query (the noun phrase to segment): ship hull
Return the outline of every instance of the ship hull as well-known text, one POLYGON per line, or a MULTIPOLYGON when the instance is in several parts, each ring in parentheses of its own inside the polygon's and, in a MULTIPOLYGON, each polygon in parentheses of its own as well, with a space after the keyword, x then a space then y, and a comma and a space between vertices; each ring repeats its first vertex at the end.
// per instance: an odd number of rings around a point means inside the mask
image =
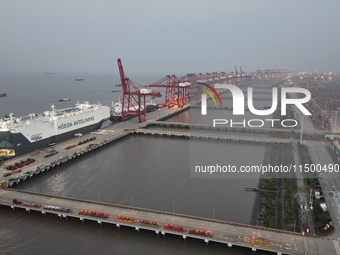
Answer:
POLYGON ((60 142, 75 137, 75 134, 80 133, 88 133, 101 127, 102 123, 106 120, 103 120, 98 123, 93 124, 85 127, 67 132, 54 136, 49 137, 45 139, 40 140, 33 143, 28 140, 25 136, 20 133, 12 134, 9 132, 0 132, 0 138, 2 142, 0 144, 0 150, 14 150, 14 155, 2 155, 2 157, 9 158, 9 157, 18 156, 29 153, 42 148, 47 147, 52 144, 60 142))
POLYGON ((122 120, 122 116, 118 116, 110 115, 110 121, 113 122, 121 122, 122 120))
POLYGON ((106 106, 96 105, 91 105, 86 102, 83 104, 76 104, 76 107, 63 109, 56 111, 45 111, 44 114, 39 115, 35 114, 30 114, 27 116, 16 118, 12 115, 4 117, 4 119, 0 121, 0 157, 10 158, 10 157, 22 155, 65 140, 70 138, 74 138, 76 133, 87 133, 99 128, 100 128, 102 123, 110 118, 110 108, 106 106))
MULTIPOLYGON (((110 119, 111 122, 122 122, 122 118, 121 114, 117 115, 119 114, 111 114, 109 119, 110 119)), ((147 105, 146 110, 146 112, 152 112, 159 109, 159 107, 154 105, 147 105)), ((128 119, 130 119, 138 115, 129 115, 128 119)))

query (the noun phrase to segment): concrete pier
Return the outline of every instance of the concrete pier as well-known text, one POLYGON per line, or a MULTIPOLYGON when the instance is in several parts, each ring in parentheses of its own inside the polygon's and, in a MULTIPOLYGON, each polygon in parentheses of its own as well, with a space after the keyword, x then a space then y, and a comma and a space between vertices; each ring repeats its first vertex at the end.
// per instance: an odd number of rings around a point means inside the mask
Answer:
POLYGON ((259 250, 265 250, 280 254, 284 248, 284 254, 305 255, 304 241, 307 241, 313 238, 303 236, 299 233, 265 228, 261 227, 244 224, 211 219, 193 216, 128 206, 119 205, 100 202, 42 194, 34 192, 14 190, 5 188, 0 190, 0 204, 4 206, 8 206, 13 209, 23 209, 28 212, 35 211, 41 212, 44 215, 49 214, 53 214, 60 218, 77 218, 81 221, 96 221, 99 225, 106 224, 114 224, 119 228, 121 226, 134 228, 138 233, 140 229, 154 231, 158 236, 160 232, 164 238, 166 234, 180 235, 185 240, 188 238, 193 238, 200 239, 207 244, 210 242, 217 242, 226 244, 229 248, 236 246, 246 247, 254 251, 259 250), (94 216, 80 215, 79 211, 83 209, 88 209, 109 214, 109 218, 99 218, 94 216), (208 236, 196 235, 188 232, 191 228, 211 231, 212 235, 208 236), (170 224, 169 222, 183 227, 184 231, 177 231, 162 228, 164 224, 170 224), (44 207, 51 205, 72 209, 69 213, 55 211, 44 207), (135 218, 135 222, 125 222, 117 219, 117 215, 122 215, 135 218), (151 219, 158 224, 155 226, 139 223, 139 219, 151 219), (25 204, 13 204, 12 201, 15 198, 25 204), (266 242, 263 242, 263 236, 267 236, 266 242), (254 243, 251 241, 253 236, 255 239, 254 243), (257 236, 261 241, 257 242, 257 236), (37 206, 28 206, 35 204, 37 206))

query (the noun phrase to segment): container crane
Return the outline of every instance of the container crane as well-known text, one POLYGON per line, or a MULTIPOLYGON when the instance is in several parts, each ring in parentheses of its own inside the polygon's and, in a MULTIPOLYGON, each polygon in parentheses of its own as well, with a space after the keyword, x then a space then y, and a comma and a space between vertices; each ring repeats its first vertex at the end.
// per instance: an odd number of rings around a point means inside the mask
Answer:
POLYGON ((142 122, 146 120, 146 96, 157 97, 161 96, 160 92, 156 92, 132 81, 127 77, 125 76, 123 66, 120 58, 117 61, 122 87, 123 98, 122 99, 122 121, 126 121, 132 116, 138 116, 139 122, 142 122))

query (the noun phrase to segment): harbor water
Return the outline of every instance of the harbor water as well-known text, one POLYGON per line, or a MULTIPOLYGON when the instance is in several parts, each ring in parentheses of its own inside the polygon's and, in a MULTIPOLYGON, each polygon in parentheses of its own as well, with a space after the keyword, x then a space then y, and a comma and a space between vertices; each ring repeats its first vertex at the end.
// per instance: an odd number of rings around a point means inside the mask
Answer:
MULTIPOLYGON (((249 223, 255 198, 255 193, 245 191, 245 187, 257 187, 258 178, 227 179, 198 179, 190 178, 190 146, 202 147, 209 151, 224 151, 225 161, 238 159, 242 163, 261 164, 266 146, 258 144, 227 144, 220 141, 194 140, 187 139, 132 135, 109 146, 20 184, 15 188, 52 194, 147 208, 244 223, 249 223)), ((168 235, 164 238, 152 232, 144 231, 137 233, 134 229, 126 228, 117 229, 113 224, 100 226, 93 222, 81 222, 75 219, 63 220, 53 216, 44 216, 35 212, 28 213, 22 210, 13 211, 8 208, 0 207, 0 248, 3 254, 151 254, 252 254, 251 250, 234 247, 229 250, 226 245, 210 243, 207 245, 201 240, 188 239, 185 243, 180 237, 168 235)), ((7 93, 7 98, 0 98, 0 114, 4 115, 12 111, 17 117, 35 112, 39 113, 48 109, 53 103, 58 108, 71 107, 77 101, 95 103, 99 101, 104 105, 111 105, 111 102, 121 96, 121 92, 110 92, 118 89, 114 85, 117 81, 117 76, 102 74, 86 74, 82 77, 69 73, 52 75, 37 74, 13 74, 0 76, 1 92, 7 93), (57 102, 62 98, 71 98, 71 101, 57 102), (84 78, 84 81, 75 82, 75 78, 84 78)), ((193 122, 191 112, 187 111, 169 121, 186 122, 193 122)), ((144 78, 147 84, 158 79, 144 78)))

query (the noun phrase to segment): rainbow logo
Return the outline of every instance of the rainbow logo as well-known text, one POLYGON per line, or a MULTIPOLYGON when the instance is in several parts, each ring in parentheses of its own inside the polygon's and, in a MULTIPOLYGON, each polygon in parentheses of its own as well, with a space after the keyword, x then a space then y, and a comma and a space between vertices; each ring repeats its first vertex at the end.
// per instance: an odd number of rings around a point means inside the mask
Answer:
POLYGON ((209 95, 210 97, 213 101, 216 107, 217 105, 215 95, 219 101, 219 102, 222 107, 222 101, 219 94, 217 92, 213 87, 207 84, 206 84, 199 82, 198 83, 200 84, 206 87, 207 88, 201 88, 203 92, 205 92, 205 94, 203 93, 201 96, 201 113, 202 115, 206 115, 207 107, 207 99, 206 95, 209 95))

